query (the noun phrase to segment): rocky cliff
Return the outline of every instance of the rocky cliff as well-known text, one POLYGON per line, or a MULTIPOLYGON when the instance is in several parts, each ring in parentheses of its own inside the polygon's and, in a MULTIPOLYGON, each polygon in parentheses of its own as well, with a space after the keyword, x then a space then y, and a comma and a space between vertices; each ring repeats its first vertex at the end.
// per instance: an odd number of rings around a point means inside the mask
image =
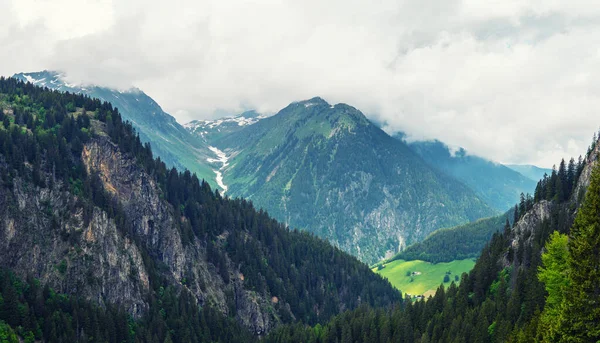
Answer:
MULTIPOLYGON (((188 171, 180 172, 153 158, 150 146, 142 144, 132 125, 122 121, 118 110, 108 103, 75 94, 53 92, 11 79, 0 78, 0 268, 7 269, 23 279, 35 278, 59 294, 72 295, 120 311, 125 310, 142 324, 155 325, 154 318, 161 317, 157 325, 169 329, 158 332, 159 341, 165 340, 168 332, 194 316, 196 304, 211 313, 216 309, 227 318, 215 325, 244 326, 256 335, 262 335, 280 323, 290 323, 300 320, 309 324, 323 323, 332 316, 365 303, 375 306, 387 306, 401 299, 400 295, 387 281, 372 273, 366 265, 312 235, 290 230, 245 200, 224 198, 188 171), (174 311, 166 314, 165 307, 174 311)), ((199 332, 210 323, 197 323, 193 329, 199 332)))
POLYGON ((256 334, 261 334, 272 328, 278 320, 270 309, 270 301, 244 289, 239 270, 231 263, 227 264, 231 282, 225 283, 213 265, 207 261, 205 245, 198 239, 184 247, 180 232, 174 223, 173 210, 165 200, 155 181, 137 165, 134 159, 121 153, 118 147, 105 136, 99 136, 85 145, 81 157, 89 174, 98 174, 104 186, 120 203, 133 230, 133 236, 124 235, 107 213, 97 207, 93 207, 90 215, 78 197, 64 190, 60 182, 51 188, 36 187, 18 178, 14 179, 12 190, 0 188, 1 213, 4 229, 0 234, 0 263, 23 277, 34 277, 50 285, 58 292, 79 295, 102 304, 111 303, 120 305, 133 315, 140 317, 148 307, 147 297, 150 292, 148 274, 142 253, 161 264, 164 276, 173 284, 194 294, 200 305, 209 304, 228 314, 231 309, 227 302, 235 304, 234 315, 256 334))

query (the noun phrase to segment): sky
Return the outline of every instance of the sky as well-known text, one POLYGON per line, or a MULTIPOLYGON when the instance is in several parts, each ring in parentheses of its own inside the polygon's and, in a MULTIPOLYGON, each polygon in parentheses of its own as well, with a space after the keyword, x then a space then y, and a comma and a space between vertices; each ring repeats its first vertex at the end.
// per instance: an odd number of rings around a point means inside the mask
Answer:
POLYGON ((125 89, 135 86, 149 94, 181 123, 251 109, 273 114, 291 102, 320 96, 332 103, 343 102, 355 106, 390 132, 404 131, 411 140, 438 139, 452 146, 462 146, 472 153, 505 163, 529 163, 549 167, 565 158, 584 153, 600 123, 600 4, 593 0, 533 0, 529 1, 435 0, 410 1, 396 0, 211 1, 185 0, 162 1, 148 0, 0 0, 0 75, 8 76, 22 71, 59 70, 67 74, 70 82, 93 84, 125 89))

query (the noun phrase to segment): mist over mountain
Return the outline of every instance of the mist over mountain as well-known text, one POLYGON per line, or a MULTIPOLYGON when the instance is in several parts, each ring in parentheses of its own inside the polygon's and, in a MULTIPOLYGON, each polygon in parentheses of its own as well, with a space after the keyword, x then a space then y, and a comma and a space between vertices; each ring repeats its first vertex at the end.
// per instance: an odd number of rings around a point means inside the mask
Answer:
POLYGON ((181 172, 154 158, 149 145, 142 144, 132 125, 123 121, 118 110, 108 103, 79 94, 57 92, 12 79, 0 78, 0 285, 0 338, 18 336, 33 340, 74 342, 93 341, 116 342, 215 342, 251 342, 280 325, 299 322, 310 324, 324 323, 332 316, 362 305, 389 306, 402 300, 401 294, 354 257, 307 233, 290 230, 244 199, 226 199, 188 171, 181 172))
POLYGON ((197 139, 192 135, 170 115, 164 112, 158 103, 142 91, 138 89, 120 90, 92 85, 77 85, 66 82, 62 74, 55 71, 44 71, 40 72, 22 73, 14 74, 14 78, 42 87, 67 92, 85 95, 108 102, 117 107, 125 120, 131 121, 140 136, 141 142, 150 142, 154 153, 169 165, 182 169, 187 169, 198 174, 199 178, 204 178, 212 185, 217 185, 214 181, 214 173, 208 165, 206 161, 212 154, 204 142, 197 139))
POLYGON ((308 100, 292 103, 275 115, 239 129, 212 142, 228 159, 219 168, 229 195, 249 198, 257 206, 267 209, 271 215, 293 227, 310 231, 368 262, 372 262, 399 250, 407 244, 420 240, 435 229, 467 222, 496 213, 488 205, 466 186, 452 177, 429 166, 404 143, 391 137, 369 121, 360 111, 346 104, 331 105, 319 97, 308 100))
MULTIPOLYGON (((436 140, 434 141, 418 141, 409 143, 408 146, 432 166, 458 179, 468 186, 487 203, 498 211, 506 211, 519 201, 521 193, 532 194, 539 179, 535 180, 525 176, 509 167, 486 159, 481 157, 468 154, 463 148, 453 152, 446 144, 436 140)), ((537 167, 531 166, 532 170, 537 167)))
POLYGON ((537 182, 542 179, 546 175, 551 175, 553 169, 545 168, 541 168, 534 165, 522 165, 508 164, 506 166, 533 180, 537 182))

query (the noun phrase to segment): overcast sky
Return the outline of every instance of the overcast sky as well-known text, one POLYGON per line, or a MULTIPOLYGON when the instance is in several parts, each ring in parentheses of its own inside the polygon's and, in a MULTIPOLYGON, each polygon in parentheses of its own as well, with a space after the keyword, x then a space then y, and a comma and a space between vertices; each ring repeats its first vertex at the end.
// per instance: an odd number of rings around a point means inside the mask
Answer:
POLYGON ((600 125, 600 6, 595 0, 536 0, 532 1, 430 0, 412 1, 390 0, 217 1, 91 0, 0 0, 0 75, 9 76, 17 72, 50 69, 65 71, 72 81, 122 88, 140 87, 181 122, 254 108, 263 112, 275 112, 292 101, 321 96, 331 103, 346 102, 358 108, 371 118, 386 123, 386 131, 403 130, 413 139, 437 138, 452 145, 464 147, 470 152, 502 162, 527 163, 550 166, 561 158, 584 153, 593 133, 600 125))

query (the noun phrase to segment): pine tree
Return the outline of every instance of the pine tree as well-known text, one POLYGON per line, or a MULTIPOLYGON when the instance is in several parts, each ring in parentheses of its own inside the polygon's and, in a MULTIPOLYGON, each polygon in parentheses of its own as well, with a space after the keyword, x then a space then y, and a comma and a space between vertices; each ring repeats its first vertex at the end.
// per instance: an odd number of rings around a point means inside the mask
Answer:
POLYGON ((571 158, 568 165, 567 170, 567 184, 568 182, 567 188, 570 194, 571 193, 572 193, 576 179, 576 174, 577 172, 574 158, 571 158))
POLYGON ((544 283, 547 294, 545 306, 541 318, 539 331, 543 336, 545 341, 551 342, 557 340, 557 332, 563 320, 562 311, 564 310, 565 300, 564 293, 569 284, 568 271, 568 237, 556 231, 554 231, 545 247, 545 251, 542 256, 543 266, 538 268, 538 279, 544 283))
POLYGON ((566 191, 567 185, 567 174, 566 167, 564 159, 562 159, 559 167, 557 175, 555 188, 556 192, 556 199, 558 202, 562 202, 566 200, 567 196, 568 195, 566 191))
POLYGON ((563 328, 567 341, 580 342, 595 342, 600 340, 600 168, 596 167, 592 172, 590 185, 587 191, 585 199, 572 227, 568 246, 569 252, 568 260, 570 284, 566 291, 567 304, 565 314, 566 322, 563 328))
POLYGON ((527 210, 526 205, 526 199, 524 193, 521 192, 520 195, 520 200, 518 209, 521 216, 524 215, 527 210))

